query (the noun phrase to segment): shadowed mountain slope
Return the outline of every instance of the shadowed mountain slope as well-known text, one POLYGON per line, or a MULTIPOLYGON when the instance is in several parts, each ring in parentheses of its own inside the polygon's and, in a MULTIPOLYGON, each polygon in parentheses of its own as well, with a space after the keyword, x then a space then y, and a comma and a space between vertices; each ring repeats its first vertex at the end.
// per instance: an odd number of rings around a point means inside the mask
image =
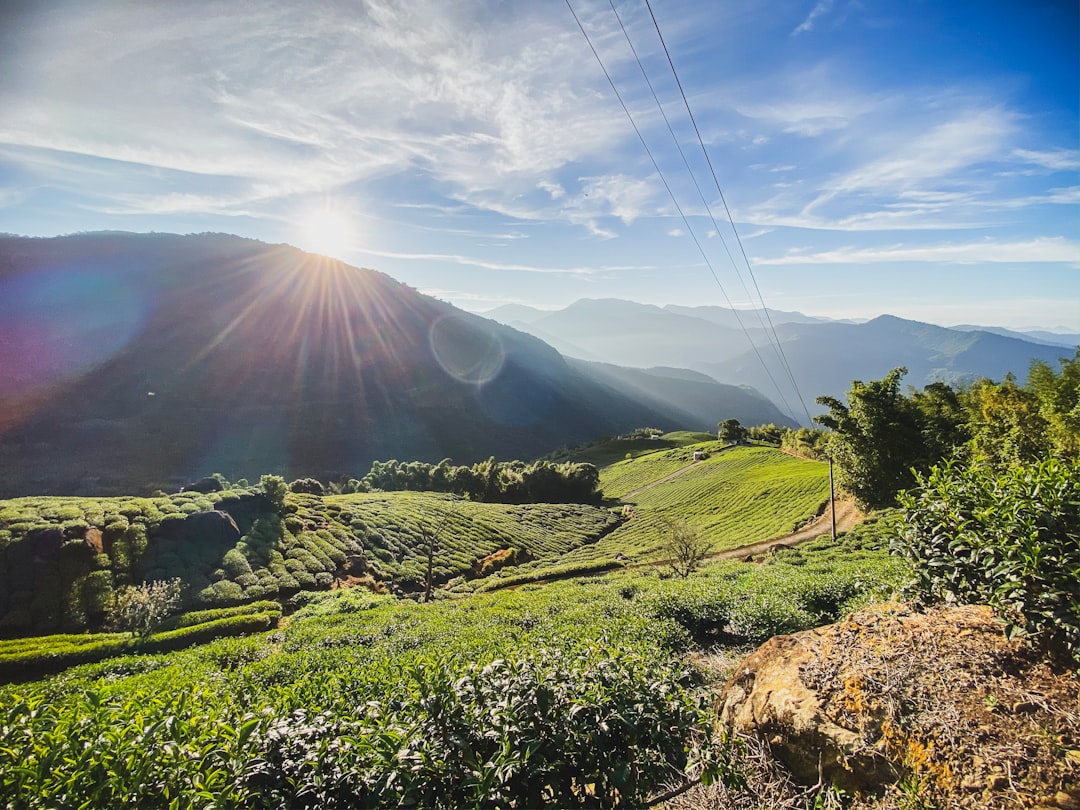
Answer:
POLYGON ((107 494, 170 487, 217 470, 234 479, 269 472, 329 479, 365 473, 373 459, 474 461, 489 456, 532 457, 561 445, 650 424, 669 429, 683 426, 674 417, 584 375, 543 342, 423 295, 379 272, 359 269, 291 248, 228 236, 103 233, 48 239, 0 237, 0 497, 24 494, 107 494))

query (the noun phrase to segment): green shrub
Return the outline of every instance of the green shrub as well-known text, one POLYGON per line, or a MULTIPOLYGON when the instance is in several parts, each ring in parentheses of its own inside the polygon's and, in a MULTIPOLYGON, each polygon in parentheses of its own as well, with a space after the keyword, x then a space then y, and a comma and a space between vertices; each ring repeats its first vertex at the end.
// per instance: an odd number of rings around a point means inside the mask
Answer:
POLYGON ((688 675, 643 659, 637 651, 599 646, 571 658, 557 650, 538 650, 535 657, 518 661, 496 660, 485 665, 435 659, 420 662, 406 669, 399 680, 404 693, 366 702, 344 715, 298 711, 275 721, 255 742, 262 751, 248 768, 248 788, 256 794, 258 806, 345 808, 361 806, 412 807, 635 807, 687 765, 686 740, 706 720, 687 692, 673 687, 688 675))
POLYGON ((1002 614, 1013 635, 1029 635, 1046 643, 1050 648, 1080 661, 1080 463, 1049 460, 999 473, 982 466, 963 468, 952 463, 933 468, 928 475, 919 478, 919 489, 902 495, 901 503, 907 513, 894 534, 893 549, 916 564, 915 588, 926 600, 990 604, 1002 614))

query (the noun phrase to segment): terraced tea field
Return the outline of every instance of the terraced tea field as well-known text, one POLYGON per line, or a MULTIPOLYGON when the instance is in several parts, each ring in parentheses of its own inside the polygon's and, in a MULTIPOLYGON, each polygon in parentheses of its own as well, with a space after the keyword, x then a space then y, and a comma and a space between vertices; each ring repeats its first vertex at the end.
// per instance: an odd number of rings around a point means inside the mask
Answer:
MULTIPOLYGON (((720 451, 720 443, 709 442, 661 451, 628 461, 617 461, 600 471, 605 493, 640 491, 620 501, 631 518, 595 543, 580 546, 549 564, 535 564, 527 568, 503 571, 503 576, 517 581, 604 569, 608 566, 662 559, 667 533, 666 520, 685 521, 711 542, 716 552, 785 535, 818 511, 828 497, 828 467, 823 463, 796 458, 769 447, 736 447, 720 451), (691 463, 694 449, 704 449, 711 457, 695 463, 683 473, 664 481, 674 472, 691 463)), ((498 579, 485 583, 485 587, 497 586, 498 579)))

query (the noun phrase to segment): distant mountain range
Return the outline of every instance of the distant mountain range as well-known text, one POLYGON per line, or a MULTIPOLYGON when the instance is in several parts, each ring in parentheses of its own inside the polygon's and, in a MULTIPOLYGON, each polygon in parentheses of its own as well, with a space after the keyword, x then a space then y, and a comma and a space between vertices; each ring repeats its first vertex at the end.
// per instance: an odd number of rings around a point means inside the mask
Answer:
POLYGON ((506 322, 543 339, 567 356, 634 367, 668 366, 691 369, 723 383, 747 385, 773 398, 785 412, 806 419, 780 357, 785 358, 810 413, 822 412, 813 402, 821 394, 843 397, 853 379, 877 379, 896 366, 909 368, 905 383, 919 388, 934 381, 961 383, 984 377, 999 379, 1011 372, 1023 378, 1033 359, 1041 359, 1056 367, 1058 358, 1074 355, 1080 336, 1050 332, 1018 333, 1003 329, 968 326, 946 328, 885 315, 863 323, 818 319, 795 312, 769 310, 767 319, 760 313, 712 307, 660 307, 613 299, 583 299, 558 312, 502 307, 487 313, 487 317, 514 318, 506 322), (780 345, 771 340, 773 326, 780 345))
POLYGON ((264 472, 328 480, 364 474, 374 459, 470 462, 490 456, 532 458, 562 446, 645 426, 714 430, 718 421, 733 415, 747 423, 786 421, 771 401, 746 386, 721 384, 700 374, 666 369, 629 370, 569 361, 535 337, 429 298, 387 276, 293 249, 231 236, 101 233, 46 239, 0 237, 0 498, 26 494, 117 494, 169 488, 212 472, 255 479, 264 472))

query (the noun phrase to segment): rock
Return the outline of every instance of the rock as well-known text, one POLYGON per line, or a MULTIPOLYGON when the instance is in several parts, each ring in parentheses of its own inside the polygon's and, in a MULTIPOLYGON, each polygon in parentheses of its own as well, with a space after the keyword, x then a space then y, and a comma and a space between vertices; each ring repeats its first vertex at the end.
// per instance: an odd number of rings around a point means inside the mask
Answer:
POLYGON ((1075 668, 1058 666, 1036 649, 1006 638, 1002 626, 986 606, 945 606, 922 612, 895 603, 875 606, 834 625, 769 640, 741 664, 719 694, 719 720, 733 732, 767 743, 774 758, 803 784, 833 784, 847 791, 898 796, 905 786, 917 785, 928 806, 1011 806, 1048 804, 1080 810, 1080 800, 1069 792, 1075 781, 1075 764, 1061 750, 1080 737, 1076 708, 1080 677, 1075 668))
POLYGON ((101 530, 96 527, 90 527, 85 534, 84 539, 88 547, 96 554, 100 554, 105 552, 103 541, 103 535, 101 530))
POLYGON ((802 681, 799 670, 814 660, 818 640, 812 632, 774 637, 746 659, 724 689, 720 721, 740 733, 755 735, 769 741, 772 752, 800 781, 813 785, 821 778, 840 787, 870 790, 892 783, 898 776, 880 748, 868 743, 858 730, 844 727, 825 715, 817 694, 802 681))
POLYGON ((209 493, 223 491, 224 487, 219 479, 212 477, 205 477, 185 485, 181 488, 181 492, 188 492, 209 493))
POLYGON ((237 525, 229 513, 218 510, 192 513, 184 521, 184 529, 185 539, 192 540, 211 545, 231 546, 240 541, 241 534, 237 525))
POLYGON ((236 523, 229 513, 218 510, 193 513, 185 517, 162 521, 155 530, 154 538, 159 542, 185 544, 195 543, 218 547, 225 549, 234 546, 242 536, 236 523))

